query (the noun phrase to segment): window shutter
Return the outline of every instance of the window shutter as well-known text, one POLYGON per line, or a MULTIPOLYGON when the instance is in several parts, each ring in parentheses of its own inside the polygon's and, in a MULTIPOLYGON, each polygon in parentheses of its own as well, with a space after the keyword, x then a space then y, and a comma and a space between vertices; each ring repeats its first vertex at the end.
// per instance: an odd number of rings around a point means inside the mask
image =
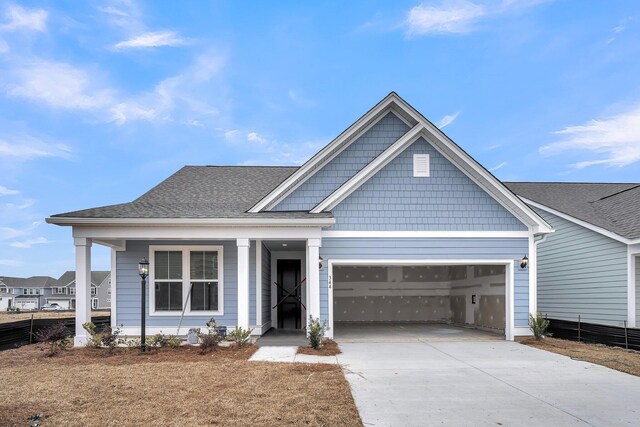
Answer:
POLYGON ((429 177, 430 175, 429 154, 414 154, 413 159, 413 177, 429 177))

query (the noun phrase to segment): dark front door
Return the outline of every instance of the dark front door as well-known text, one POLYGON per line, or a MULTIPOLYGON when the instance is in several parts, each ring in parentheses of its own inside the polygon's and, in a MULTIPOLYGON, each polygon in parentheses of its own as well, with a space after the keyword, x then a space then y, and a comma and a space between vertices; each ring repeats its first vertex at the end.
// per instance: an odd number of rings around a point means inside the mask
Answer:
POLYGON ((301 264, 301 260, 278 260, 277 264, 278 278, 278 302, 280 303, 278 307, 278 328, 291 329, 301 329, 301 304, 300 299, 302 286, 300 286, 301 264))

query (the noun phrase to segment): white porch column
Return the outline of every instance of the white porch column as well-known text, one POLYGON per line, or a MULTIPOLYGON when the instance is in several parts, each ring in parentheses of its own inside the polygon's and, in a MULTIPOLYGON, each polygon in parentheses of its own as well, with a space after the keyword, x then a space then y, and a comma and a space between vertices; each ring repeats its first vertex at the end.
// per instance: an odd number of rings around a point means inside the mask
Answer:
POLYGON ((320 271, 319 264, 321 239, 307 239, 307 260, 306 264, 307 268, 307 273, 306 277, 308 293, 307 299, 308 303, 307 317, 320 318, 320 271))
POLYGON ((237 275, 238 301, 238 313, 237 326, 238 326, 244 329, 249 329, 249 263, 250 259, 249 255, 250 241, 244 238, 242 239, 237 239, 237 248, 238 252, 237 257, 238 268, 237 275))
POLYGON ((75 278, 76 288, 76 307, 75 330, 74 346, 78 347, 85 346, 88 340, 88 336, 82 325, 87 322, 91 321, 91 295, 90 291, 91 281, 91 249, 92 243, 91 239, 85 238, 74 238, 76 262, 76 274, 75 278))

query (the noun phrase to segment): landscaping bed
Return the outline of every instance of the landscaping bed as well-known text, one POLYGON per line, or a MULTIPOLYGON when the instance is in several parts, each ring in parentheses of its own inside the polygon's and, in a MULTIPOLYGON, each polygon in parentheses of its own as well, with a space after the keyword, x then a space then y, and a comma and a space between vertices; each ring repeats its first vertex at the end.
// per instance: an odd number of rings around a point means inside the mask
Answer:
MULTIPOLYGON (((75 310, 68 310, 64 311, 60 310, 58 311, 31 311, 9 312, 0 312, 0 323, 6 323, 15 322, 23 320, 28 320, 32 318, 37 319, 67 318, 75 318, 75 310)), ((94 310, 90 313, 92 317, 109 316, 111 311, 107 310, 94 310)))
POLYGON ((327 339, 322 342, 321 346, 317 349, 315 349, 310 346, 302 346, 298 347, 297 354, 303 354, 321 356, 334 356, 342 353, 338 345, 334 340, 327 339))
POLYGON ((590 344, 547 337, 542 339, 538 340, 532 338, 521 341, 522 344, 571 357, 572 359, 584 361, 604 366, 633 375, 640 376, 640 352, 616 347, 607 346, 599 344, 590 344))
POLYGON ((0 389, 0 426, 29 425, 29 416, 43 414, 42 426, 215 425, 327 425, 356 426, 362 425, 347 382, 339 366, 318 364, 291 364, 247 362, 257 347, 248 345, 240 347, 219 348, 202 355, 197 347, 158 348, 142 354, 138 349, 116 348, 112 350, 91 348, 64 350, 54 357, 46 357, 40 346, 29 346, 0 353, 0 370, 3 374, 3 383, 0 389))

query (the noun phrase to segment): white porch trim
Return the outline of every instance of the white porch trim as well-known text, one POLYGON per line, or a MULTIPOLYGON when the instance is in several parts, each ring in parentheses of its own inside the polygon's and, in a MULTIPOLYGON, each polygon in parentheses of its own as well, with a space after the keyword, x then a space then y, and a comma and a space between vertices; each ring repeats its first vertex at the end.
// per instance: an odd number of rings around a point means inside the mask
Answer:
POLYGON ((529 238, 531 234, 529 231, 344 231, 322 230, 322 238, 529 238))
POLYGON ((84 323, 91 321, 91 249, 92 243, 91 239, 83 238, 74 238, 76 269, 76 276, 75 280, 76 296, 75 331, 74 346, 79 347, 86 345, 89 337, 83 326, 84 323))
POLYGON ((627 250, 627 278, 628 282, 627 287, 627 302, 628 300, 627 308, 627 327, 635 328, 637 323, 636 308, 636 276, 635 261, 637 256, 632 247, 628 245, 627 250))
POLYGON ((306 266, 307 270, 308 306, 307 324, 309 316, 320 320, 320 287, 319 264, 321 239, 307 239, 307 259, 306 266))
MULTIPOLYGON (((255 299, 256 303, 255 324, 256 325, 254 329, 258 329, 262 322, 262 240, 256 240, 255 271, 255 299)), ((254 332, 258 332, 254 330, 254 332)))
POLYGON ((236 240, 237 246, 237 275, 238 309, 238 316, 237 323, 239 328, 248 329, 250 326, 250 318, 249 313, 250 306, 249 301, 250 253, 249 255, 250 240, 245 238, 240 238, 236 240))

